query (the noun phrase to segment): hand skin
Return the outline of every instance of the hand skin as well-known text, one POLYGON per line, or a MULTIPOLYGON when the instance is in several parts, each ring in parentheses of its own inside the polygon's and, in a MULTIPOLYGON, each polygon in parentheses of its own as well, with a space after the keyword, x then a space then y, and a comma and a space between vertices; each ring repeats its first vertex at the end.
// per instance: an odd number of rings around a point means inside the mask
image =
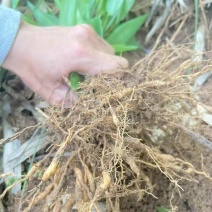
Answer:
POLYGON ((22 22, 19 31, 12 47, 2 66, 18 75, 28 87, 38 94, 51 104, 58 106, 64 104, 67 106, 71 106, 71 99, 76 97, 75 95, 70 89, 68 85, 64 82, 64 78, 68 77, 70 73, 76 71, 84 75, 95 75, 101 73, 107 73, 115 70, 119 67, 126 68, 128 67, 128 61, 121 57, 115 56, 112 47, 96 34, 94 30, 88 25, 80 25, 72 27, 38 27, 22 22))

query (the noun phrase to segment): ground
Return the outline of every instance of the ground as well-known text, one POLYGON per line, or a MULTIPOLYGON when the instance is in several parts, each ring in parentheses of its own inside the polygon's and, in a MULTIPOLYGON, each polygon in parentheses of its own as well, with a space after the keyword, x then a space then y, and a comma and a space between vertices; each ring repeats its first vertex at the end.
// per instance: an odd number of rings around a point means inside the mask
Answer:
MULTIPOLYGON (((182 212, 211 212, 212 210, 211 193, 212 195, 212 181, 202 176, 196 175, 194 177, 194 181, 190 182, 182 180, 179 184, 183 188, 179 192, 175 189, 174 189, 172 184, 170 183, 169 179, 165 178, 163 174, 158 173, 157 177, 157 183, 154 188, 154 195, 158 198, 156 198, 151 195, 146 196, 142 202, 138 202, 136 198, 129 197, 127 198, 123 198, 121 204, 121 211, 126 212, 152 212, 156 211, 156 208, 160 206, 164 206, 167 208, 171 209, 170 204, 171 203, 173 207, 172 210, 182 212)), ((198 144, 194 141, 188 141, 185 143, 177 143, 173 145, 172 143, 167 144, 166 148, 167 153, 171 152, 176 157, 180 157, 193 164, 196 168, 200 170, 205 170, 212 177, 212 163, 211 150, 204 147, 198 144), (174 148, 176 150, 173 152, 174 148)), ((212 106, 212 78, 211 76, 203 86, 201 90, 201 99, 203 103, 207 105, 212 106)), ((210 140, 212 140, 212 134, 211 127, 205 126, 204 125, 202 133, 210 140)), ((132 55, 134 62, 135 62, 134 58, 139 57, 139 52, 135 57, 135 53, 129 56, 130 60, 132 55)))
MULTIPOLYGON (((161 173, 158 173, 157 177, 157 183, 155 187, 154 193, 157 199, 150 195, 146 197, 143 201, 139 203, 135 199, 129 198, 124 198, 122 202, 122 210, 120 211, 127 212, 147 212, 145 211, 151 212, 156 211, 156 207, 161 206, 165 206, 166 208, 170 208, 170 201, 173 206, 176 210, 174 211, 187 212, 211 212, 212 207, 211 198, 212 188, 212 184, 211 180, 206 179, 202 176, 195 175, 194 178, 196 182, 189 182, 183 180, 179 183, 183 190, 180 190, 180 194, 174 189, 169 180, 164 177, 161 173)), ((188 161, 193 162, 191 163, 200 169, 202 165, 204 170, 211 175, 212 173, 212 162, 211 151, 201 147, 194 142, 188 142, 188 144, 177 144, 180 154, 176 152, 175 155, 179 157, 180 155, 188 161)))

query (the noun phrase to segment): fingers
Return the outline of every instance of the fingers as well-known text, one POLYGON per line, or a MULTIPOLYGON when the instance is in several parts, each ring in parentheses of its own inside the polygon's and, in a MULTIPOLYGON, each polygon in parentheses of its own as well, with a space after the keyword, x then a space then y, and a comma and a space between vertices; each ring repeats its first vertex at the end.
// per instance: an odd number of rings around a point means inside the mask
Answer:
POLYGON ((75 93, 68 87, 70 86, 63 85, 59 85, 57 88, 53 89, 51 93, 47 97, 45 93, 43 97, 45 99, 51 104, 55 106, 62 106, 67 108, 72 106, 77 99, 77 97, 75 93))
POLYGON ((116 73, 114 72, 118 69, 127 69, 129 65, 128 61, 125 58, 113 55, 107 54, 103 52, 97 51, 93 51, 89 58, 92 58, 92 60, 79 60, 79 62, 77 65, 77 69, 74 70, 76 70, 80 73, 86 75, 94 75, 102 73, 108 73, 106 74, 116 73))
POLYGON ((37 79, 33 81, 32 81, 29 79, 22 78, 23 82, 28 86, 36 93, 52 105, 57 106, 71 107, 73 104, 77 99, 77 98, 76 94, 72 91, 71 90, 69 86, 65 84, 62 84, 62 82, 59 82, 56 84, 51 81, 46 80, 43 84, 41 79, 37 79))
POLYGON ((95 45, 95 49, 108 54, 112 54, 113 55, 115 53, 114 50, 111 45, 110 45, 102 38, 96 34, 95 38, 93 42, 94 46, 91 47, 94 47, 95 45))
POLYGON ((118 68, 122 68, 124 69, 128 67, 128 61, 124 58, 117 56, 114 55, 114 49, 102 38, 98 35, 97 34, 91 26, 85 24, 77 26, 75 33, 76 32, 78 36, 82 39, 82 42, 78 43, 77 52, 77 60, 74 61, 76 62, 71 61, 72 63, 72 70, 68 70, 71 71, 76 71, 82 73, 80 74, 89 75, 95 75, 101 73, 112 73, 118 68))

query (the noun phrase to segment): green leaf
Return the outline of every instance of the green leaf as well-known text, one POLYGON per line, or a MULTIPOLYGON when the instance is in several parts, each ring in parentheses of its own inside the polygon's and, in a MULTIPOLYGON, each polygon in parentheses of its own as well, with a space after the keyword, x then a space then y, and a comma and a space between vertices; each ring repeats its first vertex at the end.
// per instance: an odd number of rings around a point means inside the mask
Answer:
POLYGON ((130 10, 134 4, 135 2, 135 0, 124 0, 124 4, 123 2, 121 9, 121 12, 118 17, 116 21, 116 23, 118 23, 124 19, 125 19, 130 10))
POLYGON ((127 51, 131 51, 139 49, 139 46, 128 45, 116 44, 111 46, 114 48, 116 55, 118 53, 122 53, 127 51))
POLYGON ((78 89, 80 83, 84 81, 84 76, 79 74, 75 72, 72 72, 70 76, 70 79, 71 89, 74 91, 78 89))
MULTIPOLYGON (((135 35, 147 18, 148 16, 147 14, 136 18, 127 22, 119 23, 124 20, 135 2, 135 0, 79 0, 54 0, 54 2, 59 11, 59 19, 50 8, 47 8, 47 13, 44 12, 40 6, 34 6, 34 5, 29 2, 27 2, 28 7, 31 9, 36 21, 38 22, 38 25, 45 26, 59 25, 62 26, 73 26, 77 24, 87 23, 93 27, 98 34, 106 39, 114 48, 116 53, 135 50, 141 47, 135 41, 135 35)), ((28 23, 31 17, 28 14, 28 17, 24 16, 24 18, 28 23)), ((40 0, 39 3, 45 3, 45 0, 40 0)), ((32 20, 31 18, 31 23, 36 24, 32 20)), ((19 0, 11 0, 14 1, 21 1, 19 0)))
POLYGON ((41 26, 53 26, 58 25, 58 19, 55 15, 51 14, 45 13, 36 6, 35 7, 32 3, 31 4, 28 0, 27 5, 29 7, 33 14, 36 20, 39 24, 41 26))
POLYGON ((146 14, 141 16, 140 16, 131 20, 120 25, 114 30, 113 31, 106 39, 110 44, 126 44, 134 37, 136 33, 141 27, 144 23, 148 17, 148 14, 146 14))
POLYGON ((10 6, 14 9, 16 9, 20 1, 21 0, 12 0, 11 3, 12 6, 10 6))
POLYGON ((111 27, 115 27, 114 24, 116 17, 117 16, 112 16, 114 17, 108 17, 108 19, 106 23, 106 26, 104 28, 105 33, 108 33, 107 30, 110 30, 111 27))
POLYGON ((96 4, 96 8, 95 15, 97 15, 101 17, 104 17, 104 19, 107 14, 106 7, 106 5, 107 1, 103 0, 96 0, 97 6, 96 4))
MULTIPOLYGON (((93 7, 95 7, 96 3, 96 0, 89 0, 88 3, 91 10, 93 7)), ((85 0, 86 2, 88 1, 86 0, 85 0)))
POLYGON ((20 178, 12 177, 11 176, 6 184, 6 188, 7 188, 20 180, 20 178))
POLYGON ((87 20, 87 24, 91 25, 98 34, 99 35, 102 37, 103 37, 103 31, 101 19, 98 17, 94 18, 89 20, 87 20))
POLYGON ((79 5, 78 3, 78 12, 80 12, 85 20, 93 18, 93 10, 95 9, 96 1, 97 0, 81 0, 80 3, 79 5))
POLYGON ((160 207, 158 207, 156 208, 157 212, 170 212, 170 210, 162 206, 160 207))
POLYGON ((85 4, 83 8, 79 10, 79 11, 85 20, 93 18, 92 17, 91 10, 88 4, 85 4))
POLYGON ((61 0, 54 0, 54 2, 58 9, 60 10, 61 6, 61 0))
POLYGON ((22 19, 24 20, 28 23, 34 25, 39 25, 36 21, 32 20, 33 19, 27 16, 24 16, 23 14, 22 19))
POLYGON ((73 26, 77 24, 77 5, 78 1, 76 0, 63 0, 62 2, 61 0, 60 11, 59 17, 60 21, 60 25, 63 26, 73 26))
POLYGON ((76 19, 77 24, 85 24, 86 23, 85 18, 84 18, 82 13, 79 11, 77 13, 77 21, 76 19))
MULTIPOLYGON (((124 1, 125 0, 107 0, 106 3, 106 9, 107 13, 111 16, 114 16, 118 10, 120 10, 120 8, 121 8, 124 1)), ((118 11, 120 12, 122 11, 118 11)))

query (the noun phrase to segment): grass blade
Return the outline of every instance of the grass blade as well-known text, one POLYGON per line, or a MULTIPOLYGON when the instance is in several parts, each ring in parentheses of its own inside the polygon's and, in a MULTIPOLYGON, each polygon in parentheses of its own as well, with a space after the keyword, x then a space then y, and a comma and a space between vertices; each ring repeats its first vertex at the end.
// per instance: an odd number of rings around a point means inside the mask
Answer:
POLYGON ((85 20, 91 19, 92 17, 91 10, 89 4, 85 4, 83 8, 81 9, 79 9, 79 11, 82 16, 85 20))
POLYGON ((77 24, 77 5, 78 1, 76 0, 63 0, 62 2, 61 0, 60 16, 59 14, 60 22, 60 26, 73 26, 77 24))
POLYGON ((135 2, 135 0, 124 0, 124 4, 123 2, 120 12, 120 13, 117 18, 116 23, 118 23, 124 19, 125 19, 125 18, 134 4, 135 2))
POLYGON ((23 15, 22 18, 23 20, 30 24, 35 25, 39 25, 39 23, 33 20, 31 19, 33 18, 23 15))
POLYGON ((28 1, 27 4, 28 8, 29 7, 33 14, 36 20, 40 26, 54 26, 59 24, 58 19, 55 15, 51 14, 44 13, 43 11, 38 8, 38 6, 34 6, 33 4, 28 1))
POLYGON ((101 19, 98 17, 94 18, 89 20, 87 20, 87 24, 91 25, 97 33, 99 35, 102 37, 103 37, 103 31, 101 19))
POLYGON ((78 13, 80 12, 83 18, 86 20, 93 18, 94 18, 93 11, 95 9, 96 1, 94 0, 81 0, 80 3, 79 5, 78 3, 78 13))
POLYGON ((106 11, 106 1, 104 0, 96 0, 96 5, 97 3, 96 8, 97 6, 95 13, 99 15, 97 16, 100 16, 100 18, 103 14, 105 17, 107 12, 106 11))
POLYGON ((114 48, 116 54, 122 53, 127 51, 131 51, 139 49, 139 46, 129 45, 116 44, 111 46, 114 48))
POLYGON ((59 10, 61 9, 61 1, 59 0, 54 0, 55 5, 56 5, 59 10))
POLYGON ((11 3, 13 9, 16 9, 20 1, 21 0, 12 0, 11 3))
POLYGON ((120 0, 116 1, 112 0, 107 0, 106 3, 106 9, 107 13, 111 16, 114 16, 117 12, 122 6, 124 2, 124 0, 120 0))
POLYGON ((146 14, 141 16, 140 16, 122 24, 115 29, 106 39, 110 44, 128 44, 129 41, 134 37, 136 33, 144 23, 148 17, 148 14, 146 14))
POLYGON ((158 207, 156 208, 157 212, 170 212, 170 210, 164 207, 158 207))

